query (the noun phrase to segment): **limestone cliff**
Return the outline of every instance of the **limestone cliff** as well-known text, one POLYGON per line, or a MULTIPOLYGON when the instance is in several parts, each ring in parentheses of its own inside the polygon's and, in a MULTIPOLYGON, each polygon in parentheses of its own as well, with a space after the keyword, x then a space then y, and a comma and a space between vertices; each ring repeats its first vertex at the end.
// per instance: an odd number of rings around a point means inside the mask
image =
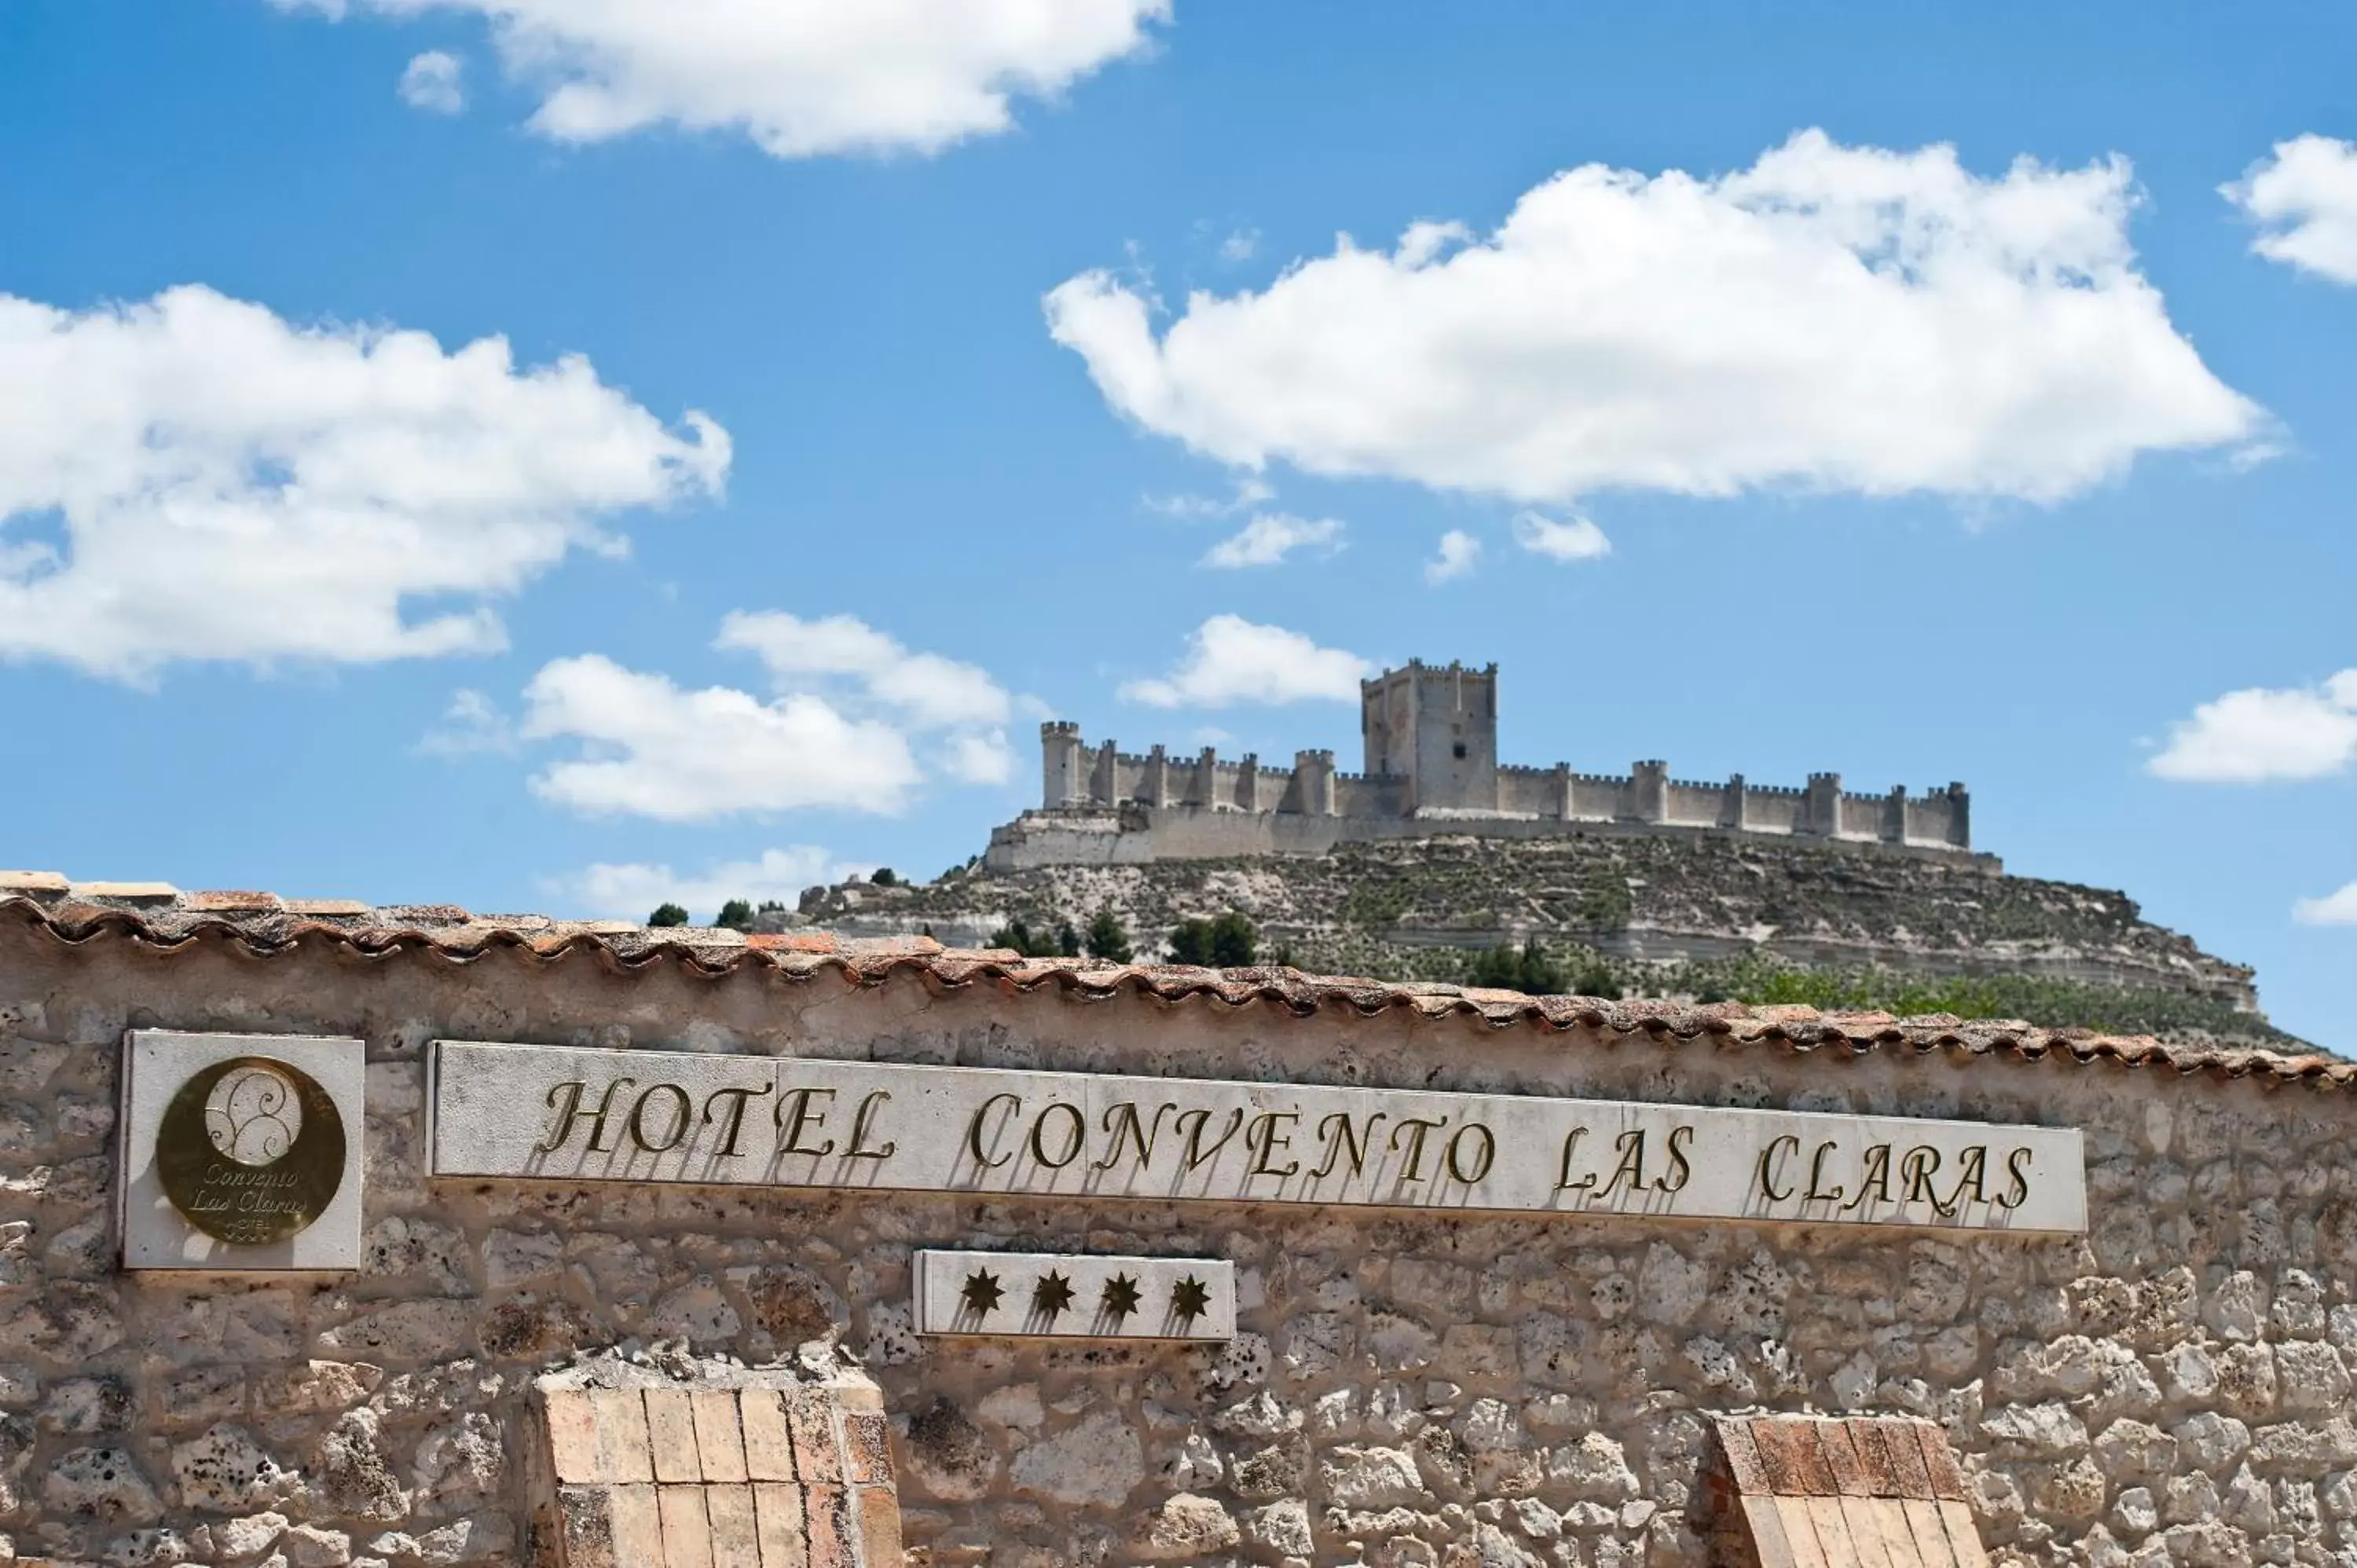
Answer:
POLYGON ((2190 939, 2143 920, 2134 901, 2118 892, 1996 873, 1971 864, 1752 838, 1592 835, 1524 840, 1452 836, 1339 846, 1329 854, 997 871, 974 865, 918 886, 814 888, 795 921, 860 934, 930 929, 948 943, 982 943, 1014 918, 1045 932, 1110 908, 1149 958, 1178 920, 1240 909, 1259 928, 1263 953, 1321 971, 1443 980, 1463 980, 1476 950, 1537 940, 1582 978, 1646 994, 1818 1000, 1801 975, 1862 977, 1833 1000, 1879 1005, 1888 991, 1939 1001, 1939 980, 1986 982, 1965 992, 2049 1014, 2039 1021, 2280 1042, 2258 1011, 2252 970, 2203 952, 2190 939))

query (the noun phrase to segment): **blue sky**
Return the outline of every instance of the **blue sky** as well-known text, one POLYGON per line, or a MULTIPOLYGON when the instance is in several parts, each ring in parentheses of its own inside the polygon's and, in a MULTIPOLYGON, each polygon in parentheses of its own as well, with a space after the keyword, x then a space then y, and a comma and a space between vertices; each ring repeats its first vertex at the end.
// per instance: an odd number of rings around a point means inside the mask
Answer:
POLYGON ((2338 983, 2357 969, 2357 543, 2346 518, 2357 462, 2357 169, 2344 77, 2357 24, 2331 7, 1690 5, 1271 6, 1114 0, 749 8, 616 0, 594 25, 555 0, 5 0, 0 22, 0 864, 307 895, 639 916, 654 892, 780 894, 846 864, 937 874, 1037 795, 1036 721, 1052 714, 1133 746, 1359 750, 1349 684, 1359 668, 1415 656, 1501 663, 1505 754, 1601 771, 1659 755, 1683 778, 1973 785, 1976 842, 2020 872, 2115 886, 2258 976, 2279 1023, 2349 1048, 2338 983))

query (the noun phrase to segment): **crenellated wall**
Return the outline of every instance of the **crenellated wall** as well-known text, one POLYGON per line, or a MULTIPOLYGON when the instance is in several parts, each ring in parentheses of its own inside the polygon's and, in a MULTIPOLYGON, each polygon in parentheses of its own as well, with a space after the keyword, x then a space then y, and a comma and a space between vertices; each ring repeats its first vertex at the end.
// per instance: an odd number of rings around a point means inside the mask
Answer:
POLYGON ((1254 754, 1230 763, 1206 746, 1192 757, 1173 757, 1158 745, 1142 755, 1124 752, 1111 740, 1089 746, 1072 724, 1043 724, 1043 807, 995 830, 985 862, 998 871, 1060 865, 1143 864, 1164 860, 1324 853, 1339 843, 1453 832, 1522 838, 1575 832, 1731 832, 1836 841, 1996 862, 1970 852, 1968 792, 1960 782, 1916 795, 1899 786, 1885 795, 1846 791, 1835 773, 1813 774, 1804 788, 1754 785, 1738 774, 1722 782, 1674 779, 1659 759, 1638 761, 1625 776, 1577 773, 1567 767, 1495 766, 1491 805, 1448 806, 1420 802, 1415 780, 1398 774, 1340 774, 1330 750, 1297 751, 1291 768, 1265 767, 1254 754))

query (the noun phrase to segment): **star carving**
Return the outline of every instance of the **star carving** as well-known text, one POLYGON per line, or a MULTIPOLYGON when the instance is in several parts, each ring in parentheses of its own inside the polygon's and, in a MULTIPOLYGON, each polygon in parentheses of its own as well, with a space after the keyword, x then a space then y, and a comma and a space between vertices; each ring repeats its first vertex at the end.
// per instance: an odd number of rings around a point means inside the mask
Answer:
POLYGON ((1035 1286, 1032 1304, 1035 1310, 1050 1317, 1071 1307, 1075 1298, 1075 1292, 1069 1278, 1059 1273, 1050 1272, 1040 1279, 1035 1286))
POLYGON ((1201 1280, 1190 1275, 1180 1280, 1173 1291, 1173 1309, 1181 1319, 1191 1320, 1205 1314, 1209 1309, 1211 1294, 1208 1285, 1201 1280))
POLYGON ((1004 1294, 1004 1290, 996 1275, 977 1269, 966 1278, 960 1294, 964 1305, 978 1316, 985 1316, 998 1305, 1004 1294))
POLYGON ((1108 1281, 1102 1294, 1102 1301, 1105 1311, 1115 1317, 1125 1316, 1137 1310, 1142 1295, 1138 1282, 1134 1277, 1125 1274, 1115 1274, 1108 1281))

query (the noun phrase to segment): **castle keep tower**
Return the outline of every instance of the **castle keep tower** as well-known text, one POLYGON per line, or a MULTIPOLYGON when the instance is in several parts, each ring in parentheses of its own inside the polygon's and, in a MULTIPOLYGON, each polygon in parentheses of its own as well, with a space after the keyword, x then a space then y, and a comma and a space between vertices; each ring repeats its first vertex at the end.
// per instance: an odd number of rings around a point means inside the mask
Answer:
POLYGON ((1406 811, 1498 811, 1495 662, 1478 671, 1453 661, 1444 668, 1414 661, 1362 682, 1362 729, 1367 776, 1405 779, 1406 790, 1403 802, 1406 811))
POLYGON ((1084 742, 1077 725, 1055 720, 1041 725, 1041 807, 995 831, 986 861, 994 869, 1327 853, 1339 843, 1449 834, 1519 837, 1605 833, 1738 833, 1961 856, 1994 871, 1999 863, 1971 849, 1969 796, 1961 783, 1926 791, 1852 792, 1834 772, 1811 774, 1805 788, 1755 784, 1738 774, 1718 781, 1678 779, 1663 759, 1638 760, 1625 774, 1578 772, 1568 766, 1500 765, 1497 740, 1497 667, 1411 662, 1361 682, 1364 773, 1339 773, 1330 749, 1298 750, 1290 768, 1249 753, 1230 761, 1207 746, 1191 757, 1159 745, 1127 753, 1108 738, 1084 742))

